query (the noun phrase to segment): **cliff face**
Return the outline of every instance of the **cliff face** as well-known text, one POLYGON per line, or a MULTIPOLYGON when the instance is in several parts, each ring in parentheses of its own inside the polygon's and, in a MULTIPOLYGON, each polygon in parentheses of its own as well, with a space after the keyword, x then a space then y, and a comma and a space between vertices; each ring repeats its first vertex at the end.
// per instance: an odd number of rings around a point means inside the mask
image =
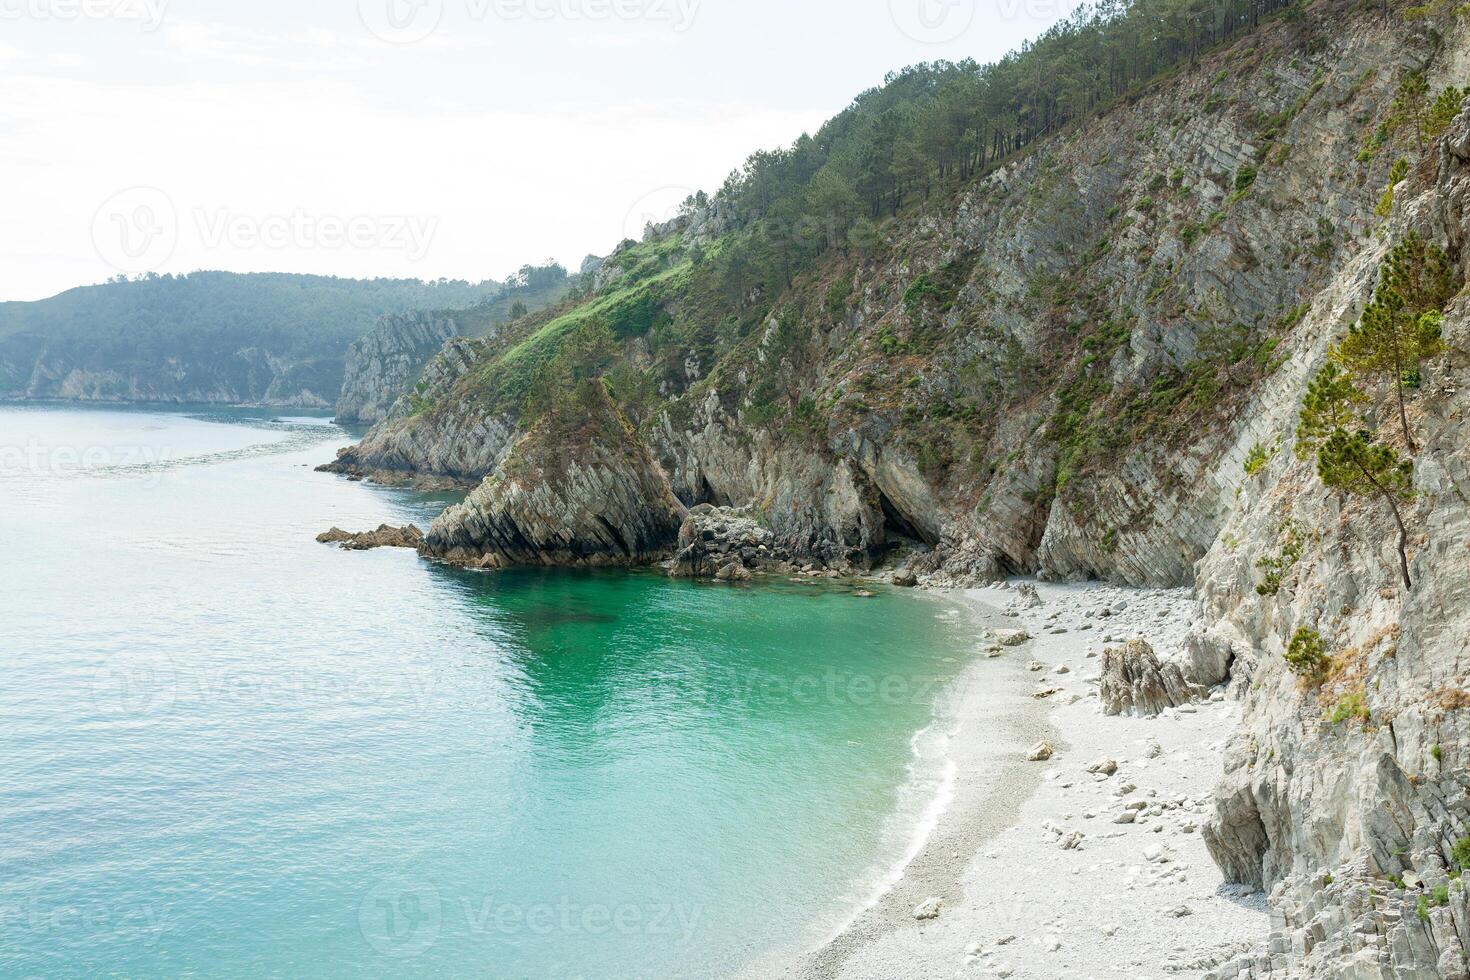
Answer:
POLYGON ((420 412, 387 420, 348 454, 350 467, 478 480, 492 473, 510 442, 530 424, 522 406, 534 363, 590 321, 613 323, 623 369, 641 375, 657 392, 629 412, 682 502, 754 507, 783 546, 836 566, 872 564, 900 537, 933 547, 925 568, 936 581, 963 582, 1011 571, 1157 585, 1187 584, 1235 505, 1241 458, 1263 433, 1252 408, 1302 348, 1302 315, 1335 272, 1375 242, 1375 206, 1398 147, 1360 153, 1391 105, 1403 73, 1430 60, 1437 43, 1417 26, 1319 2, 1301 19, 1282 19, 967 187, 882 225, 883 240, 860 255, 828 254, 780 296, 728 295, 706 281, 730 218, 698 212, 607 259, 591 298, 524 325, 445 386, 423 392, 420 412), (719 332, 754 309, 768 309, 749 329, 719 332))
POLYGON ((564 410, 548 414, 512 447, 503 464, 461 504, 450 508, 432 524, 422 552, 451 563, 486 569, 511 565, 643 565, 672 554, 685 510, 673 496, 666 479, 598 381, 584 382, 564 410))
MULTIPOLYGON (((1310 465, 1283 453, 1243 488, 1242 499, 1197 572, 1205 622, 1213 643, 1232 647, 1247 709, 1242 728, 1232 739, 1207 840, 1227 877, 1269 889, 1277 909, 1274 972, 1254 963, 1252 974, 1464 978, 1470 941, 1470 905, 1458 875, 1470 860, 1470 558, 1470 446, 1464 353, 1470 344, 1470 305, 1463 291, 1445 311, 1444 335, 1452 354, 1426 368, 1409 416, 1418 438, 1413 501, 1409 508, 1411 592, 1401 583, 1393 522, 1383 504, 1325 490, 1310 465), (1283 654, 1299 628, 1321 634, 1329 664, 1317 675, 1303 678, 1289 670, 1283 654), (1279 554, 1290 537, 1297 551, 1274 595, 1261 595, 1259 557, 1279 554)), ((1412 231, 1449 248, 1464 278, 1470 220, 1470 112, 1464 112, 1396 192, 1394 214, 1374 246, 1345 266, 1302 324, 1300 352, 1273 388, 1253 403, 1252 424, 1264 434, 1291 433, 1310 372, 1322 363, 1328 342, 1339 340, 1372 294, 1378 258, 1412 231)), ((1384 418, 1394 417, 1386 401, 1375 407, 1384 418)))
POLYGON ((387 315, 379 319, 372 331, 352 344, 348 349, 341 393, 335 405, 338 423, 352 425, 373 424, 385 417, 394 403, 418 382, 421 371, 450 338, 461 332, 453 314, 412 311, 406 314, 387 315))
MULTIPOLYGON (((579 280, 555 265, 542 268, 525 267, 496 299, 469 308, 437 312, 413 311, 382 316, 371 331, 348 348, 344 377, 336 407, 338 422, 351 425, 372 425, 387 419, 400 399, 408 399, 397 417, 403 418, 424 406, 423 394, 438 379, 425 370, 449 340, 455 336, 492 341, 518 316, 538 311, 561 300, 579 280)), ((583 266, 597 267, 591 256, 583 266)))

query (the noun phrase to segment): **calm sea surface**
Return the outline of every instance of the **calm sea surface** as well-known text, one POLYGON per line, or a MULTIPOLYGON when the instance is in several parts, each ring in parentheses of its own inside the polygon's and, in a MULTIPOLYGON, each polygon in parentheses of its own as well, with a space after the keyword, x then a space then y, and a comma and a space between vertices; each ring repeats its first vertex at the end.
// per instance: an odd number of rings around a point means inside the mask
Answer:
POLYGON ((466 573, 427 564, 408 551, 344 552, 313 541, 320 530, 430 521, 450 499, 368 486, 312 471, 352 438, 326 421, 249 411, 117 410, 0 406, 0 975, 231 976, 695 977, 728 975, 760 959, 818 942, 851 912, 898 856, 944 775, 932 730, 936 697, 969 662, 974 640, 955 608, 910 594, 858 598, 845 586, 729 587, 674 581, 646 573, 466 573))

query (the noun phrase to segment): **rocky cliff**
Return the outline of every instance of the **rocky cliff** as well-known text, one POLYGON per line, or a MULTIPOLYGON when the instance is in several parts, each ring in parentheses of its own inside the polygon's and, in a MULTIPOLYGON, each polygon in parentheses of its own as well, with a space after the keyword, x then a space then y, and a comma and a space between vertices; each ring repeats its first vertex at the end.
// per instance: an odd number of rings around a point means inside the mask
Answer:
MULTIPOLYGON (((1470 306, 1462 291, 1445 310, 1444 337, 1450 352, 1428 363, 1408 415, 1416 434, 1413 499, 1407 514, 1412 591, 1401 580, 1392 515, 1381 503, 1324 489, 1312 465, 1283 452, 1243 487, 1240 501, 1197 572, 1206 642, 1232 651, 1247 710, 1242 728, 1232 739, 1207 840, 1229 878, 1269 889, 1277 912, 1270 958, 1254 957, 1222 973, 1258 976, 1467 977, 1470 905, 1459 874, 1470 865, 1470 652, 1470 449, 1465 351, 1470 348, 1470 306), (1310 670, 1292 669, 1293 640, 1301 634, 1320 638, 1319 661, 1310 670)), ((1253 404, 1252 424, 1291 439, 1307 379, 1373 295, 1379 263, 1390 244, 1416 233, 1449 249, 1463 283, 1470 221, 1470 115, 1466 111, 1395 190, 1392 216, 1371 247, 1344 266, 1301 324, 1298 352, 1276 386, 1253 404)), ((1388 398, 1371 406, 1380 419, 1394 418, 1388 398)))
POLYGON ((670 555, 679 532, 684 510, 672 493, 663 474, 599 382, 584 381, 560 410, 546 414, 510 450, 503 464, 461 504, 450 508, 432 524, 422 552, 453 564, 487 569, 512 565, 644 565, 670 555))
MULTIPOLYGON (((425 369, 453 336, 492 340, 510 321, 559 302, 580 280, 566 275, 559 266, 551 265, 539 268, 525 267, 493 301, 458 310, 416 311, 382 316, 369 333, 355 341, 348 349, 341 391, 336 403, 337 421, 347 425, 371 425, 386 419, 399 399, 407 397, 406 409, 410 412, 431 381, 425 379, 425 369)), ((592 256, 583 265, 597 267, 592 256)))
POLYGON ((373 424, 385 417, 395 401, 415 385, 425 364, 436 355, 448 340, 461 332, 453 314, 412 311, 406 314, 387 315, 379 319, 372 331, 356 341, 348 348, 344 376, 335 411, 338 423, 348 425, 373 424))
POLYGON ((352 468, 478 480, 493 472, 511 441, 529 425, 524 398, 569 342, 606 324, 617 346, 608 378, 682 502, 755 507, 782 545, 836 566, 871 566, 899 539, 932 548, 926 570, 939 581, 966 581, 1012 571, 1158 585, 1187 584, 1234 508, 1243 447, 1271 437, 1249 406, 1292 367, 1306 311, 1338 270, 1372 247, 1381 220, 1373 213, 1400 145, 1363 150, 1391 109, 1404 75, 1433 59, 1441 42, 1421 25, 1318 2, 1303 16, 1281 18, 1090 122, 880 226, 880 243, 822 257, 779 295, 726 292, 714 254, 732 248, 726 225, 699 211, 615 252, 599 270, 593 295, 538 320, 423 392, 417 409, 377 426, 346 458, 352 468))
POLYGON ((347 471, 484 483, 429 533, 435 553, 471 564, 630 562, 666 556, 679 507, 737 508, 761 546, 834 570, 877 566, 901 543, 913 570, 935 585, 1017 574, 1196 587, 1201 609, 1180 683, 1227 681, 1245 704, 1245 723, 1232 740, 1206 839, 1228 879, 1269 890, 1277 915, 1271 945, 1222 969, 1219 976, 1467 977, 1470 907, 1459 874, 1470 866, 1470 498, 1466 379, 1470 305, 1464 293, 1470 231, 1470 111, 1459 112, 1470 48, 1459 16, 1436 7, 1378 8, 1322 0, 1289 11, 983 175, 886 218, 872 241, 824 252, 777 291, 747 285, 725 257, 742 251, 739 217, 700 208, 616 252, 597 270, 596 289, 483 345, 450 344, 426 370, 417 402, 400 406, 336 464, 347 471), (1399 571, 1397 522, 1363 479, 1329 485, 1298 424, 1320 369, 1377 300, 1393 250, 1409 240, 1443 252, 1449 289, 1434 328, 1445 347, 1413 370, 1395 369, 1351 402, 1364 427, 1405 430, 1383 450, 1405 465, 1380 473, 1398 481, 1408 576, 1399 571), (599 398, 561 396, 591 376, 599 398))

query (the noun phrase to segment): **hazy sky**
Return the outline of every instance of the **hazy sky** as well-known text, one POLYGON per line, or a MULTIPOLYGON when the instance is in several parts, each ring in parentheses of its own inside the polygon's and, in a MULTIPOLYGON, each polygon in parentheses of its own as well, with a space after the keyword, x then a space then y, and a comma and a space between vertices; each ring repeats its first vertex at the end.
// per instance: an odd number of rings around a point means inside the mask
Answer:
POLYGON ((993 60, 1069 13, 1073 0, 0 0, 0 299, 35 299, 124 272, 214 269, 432 278, 501 278, 522 264, 554 258, 573 267, 589 252, 604 253, 697 188, 712 190, 754 149, 789 144, 902 65, 939 58, 993 60))

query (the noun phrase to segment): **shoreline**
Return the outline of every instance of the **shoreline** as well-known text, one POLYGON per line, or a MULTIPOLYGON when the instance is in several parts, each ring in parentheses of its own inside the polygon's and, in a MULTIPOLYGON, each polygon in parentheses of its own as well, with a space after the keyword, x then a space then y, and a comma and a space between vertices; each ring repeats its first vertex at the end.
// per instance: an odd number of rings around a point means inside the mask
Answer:
MULTIPOLYGON (((991 630, 1012 625, 999 608, 983 602, 967 591, 944 590, 929 594, 950 603, 976 639, 973 656, 936 701, 934 722, 914 734, 915 767, 921 765, 918 744, 927 737, 942 739, 938 764, 942 771, 935 788, 905 828, 903 851, 878 874, 862 905, 852 910, 824 941, 824 949, 859 927, 865 917, 887 902, 940 832, 958 802, 973 803, 965 791, 999 775, 996 757, 991 752, 975 753, 974 746, 994 745, 996 740, 1023 728, 1050 735, 1043 708, 1030 698, 1016 677, 1007 682, 1005 665, 983 653, 983 639, 991 630)), ((1024 780, 1027 771, 1018 766, 1015 775, 1024 780)))
POLYGON ((1178 648, 1195 608, 1190 591, 1036 583, 1042 605, 1023 609, 1011 582, 1001 586, 944 591, 966 610, 976 629, 977 658, 957 680, 949 750, 955 773, 952 797, 886 888, 822 945, 786 962, 778 975, 795 980, 858 980, 956 975, 1010 978, 1197 976, 1268 935, 1265 897, 1226 887, 1198 832, 1221 764, 1224 742, 1239 720, 1239 706, 1216 691, 1209 700, 1149 718, 1102 716, 1096 682, 1105 637, 1113 644, 1142 635, 1164 656, 1178 648), (995 655, 989 637, 994 628, 1025 628, 1034 639, 995 655), (1049 740, 1056 754, 1047 762, 1026 761, 1032 745, 1049 740), (1086 768, 1105 757, 1117 763, 1116 775, 1090 774, 1086 768), (937 917, 916 919, 918 907, 939 898, 937 917))

